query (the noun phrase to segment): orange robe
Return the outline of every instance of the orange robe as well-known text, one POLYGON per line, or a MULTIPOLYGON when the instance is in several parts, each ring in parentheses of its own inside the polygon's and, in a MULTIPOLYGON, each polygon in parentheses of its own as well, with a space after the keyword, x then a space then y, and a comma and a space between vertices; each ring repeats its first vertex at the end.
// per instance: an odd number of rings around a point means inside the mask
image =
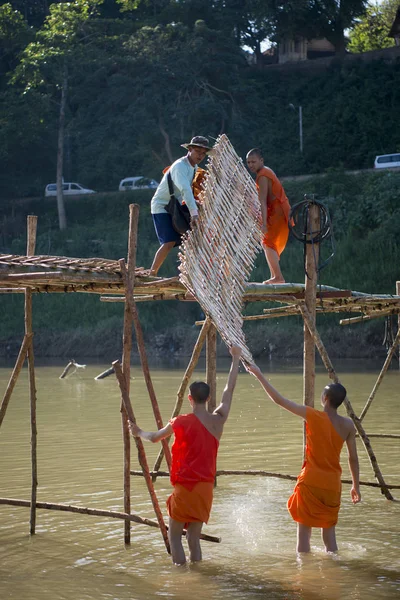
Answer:
POLYGON ((326 413, 307 407, 306 414, 306 457, 294 490, 286 505, 293 519, 298 522, 311 527, 329 528, 337 523, 340 505, 341 487, 341 476, 340 455, 344 440, 335 429, 326 413))
POLYGON ((168 513, 171 518, 177 521, 186 523, 195 521, 208 522, 212 504, 214 483, 216 472, 216 463, 219 441, 212 435, 195 415, 193 413, 179 416, 170 421, 174 434, 174 441, 171 449, 172 459, 170 479, 175 491, 167 500, 168 513))
POLYGON ((264 236, 263 241, 263 245, 271 248, 277 252, 279 257, 284 249, 288 240, 289 232, 288 221, 289 223, 290 206, 289 202, 281 183, 273 171, 267 167, 263 167, 257 172, 256 183, 257 188, 259 191, 259 181, 262 176, 272 181, 272 197, 267 197, 267 232, 264 236))

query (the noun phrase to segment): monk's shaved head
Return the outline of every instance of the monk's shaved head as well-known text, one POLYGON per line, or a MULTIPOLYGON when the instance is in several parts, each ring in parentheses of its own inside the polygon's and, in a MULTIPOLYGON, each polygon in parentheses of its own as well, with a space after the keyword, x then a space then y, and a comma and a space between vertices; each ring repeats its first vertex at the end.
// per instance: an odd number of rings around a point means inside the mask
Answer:
POLYGON ((263 159, 263 154, 260 148, 252 148, 247 154, 246 158, 248 158, 250 156, 256 156, 260 159, 263 159))
POLYGON ((323 392, 325 396, 329 401, 330 405, 334 408, 338 408, 343 402, 345 398, 347 393, 345 387, 339 383, 333 383, 326 386, 325 387, 323 392))
POLYGON ((189 386, 190 394, 195 402, 199 404, 204 404, 208 400, 210 393, 210 387, 207 383, 200 381, 195 381, 189 386))

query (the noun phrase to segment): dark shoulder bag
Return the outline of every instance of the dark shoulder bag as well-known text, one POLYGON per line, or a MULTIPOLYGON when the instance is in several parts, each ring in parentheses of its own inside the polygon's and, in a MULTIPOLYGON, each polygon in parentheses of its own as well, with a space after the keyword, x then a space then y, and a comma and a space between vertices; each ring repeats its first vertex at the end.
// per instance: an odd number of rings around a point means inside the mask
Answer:
POLYGON ((172 226, 178 233, 183 234, 187 232, 190 228, 190 214, 189 210, 186 205, 181 205, 177 198, 175 196, 174 191, 173 184, 170 172, 168 172, 167 177, 168 184, 170 196, 170 200, 164 209, 170 214, 172 221, 172 226))

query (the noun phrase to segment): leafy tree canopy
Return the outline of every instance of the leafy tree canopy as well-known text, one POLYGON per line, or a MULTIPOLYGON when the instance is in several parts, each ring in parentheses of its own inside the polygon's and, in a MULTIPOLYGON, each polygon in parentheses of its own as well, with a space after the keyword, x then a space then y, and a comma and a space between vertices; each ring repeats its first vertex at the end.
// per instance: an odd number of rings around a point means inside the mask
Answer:
POLYGON ((377 3, 370 3, 365 14, 357 23, 350 32, 349 36, 350 40, 348 47, 349 50, 356 53, 385 48, 393 46, 395 43, 393 38, 387 37, 400 4, 398 0, 385 0, 381 4, 377 3))

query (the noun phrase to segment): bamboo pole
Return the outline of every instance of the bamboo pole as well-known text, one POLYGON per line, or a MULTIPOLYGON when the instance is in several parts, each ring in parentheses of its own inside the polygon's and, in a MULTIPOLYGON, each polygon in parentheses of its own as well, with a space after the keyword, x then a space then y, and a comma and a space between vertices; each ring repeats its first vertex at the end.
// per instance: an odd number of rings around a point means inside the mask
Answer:
MULTIPOLYGON (((318 277, 319 243, 314 243, 313 238, 320 228, 320 221, 318 205, 310 203, 308 211, 307 227, 306 238, 307 242, 306 246, 305 269, 306 269, 304 302, 310 314, 313 323, 315 324, 316 316, 316 289, 318 277)), ((315 385, 315 344, 311 333, 304 322, 303 331, 304 329, 303 370, 303 403, 308 406, 314 407, 315 385)), ((304 431, 304 445, 305 443, 305 429, 304 431)))
MULTIPOLYGON (((55 503, 37 502, 36 506, 38 509, 53 510, 96 516, 126 520, 156 528, 160 527, 158 522, 130 513, 126 513, 100 509, 93 509, 85 507, 55 503)), ((29 507, 31 502, 23 500, 10 498, 0 498, 0 505, 7 505, 25 507, 29 507)), ((222 538, 214 536, 206 534, 201 534, 200 539, 211 542, 220 543, 222 538)), ((187 532, 183 529, 183 535, 186 536, 187 532)))
MULTIPOLYGON (((207 318, 200 332, 192 353, 192 355, 178 390, 176 401, 171 418, 178 416, 182 407, 183 399, 185 393, 190 379, 196 366, 207 335, 208 330, 211 325, 211 320, 207 318)), ((156 474, 159 469, 164 455, 163 449, 161 449, 156 460, 153 470, 156 474)), ((156 475, 153 475, 153 480, 156 480, 156 475)))
MULTIPOLYGON (((130 204, 129 209, 128 255, 127 258, 127 272, 125 269, 125 263, 123 259, 119 261, 124 285, 125 296, 123 332, 122 371, 128 397, 130 392, 130 367, 132 344, 132 327, 133 319, 131 297, 132 299, 135 280, 136 250, 137 248, 137 232, 139 212, 139 206, 130 204)), ((121 401, 121 416, 122 432, 124 452, 123 475, 124 499, 124 512, 131 513, 130 480, 131 443, 128 422, 128 417, 123 399, 121 401)), ((130 522, 126 519, 124 527, 124 538, 126 544, 130 544, 130 522)))
POLYGON ((377 312, 372 312, 368 314, 364 314, 360 316, 350 318, 342 319, 339 322, 340 325, 349 325, 370 320, 381 317, 389 316, 392 314, 400 314, 400 309, 394 308, 390 308, 386 310, 381 310, 377 312))
MULTIPOLYGON (((369 457, 370 462, 376 478, 380 485, 381 491, 389 501, 394 499, 390 492, 381 472, 379 466, 368 437, 359 419, 355 413, 348 398, 346 396, 344 403, 348 414, 352 419, 369 457)), ((305 305, 299 305, 299 308, 314 340, 326 368, 329 376, 336 384, 340 381, 334 369, 324 345, 305 305)))
POLYGON ((210 387, 210 397, 207 408, 210 413, 214 411, 216 407, 217 379, 217 369, 216 365, 217 353, 217 331, 215 326, 212 322, 207 332, 206 343, 206 379, 207 383, 210 387))
POLYGON ((396 349, 400 342, 400 328, 399 328, 396 335, 392 345, 388 352, 386 359, 372 391, 359 417, 360 421, 363 420, 372 402, 381 383, 386 372, 389 367, 396 349))
POLYGON ((0 428, 3 421, 6 413, 9 402, 17 380, 25 360, 28 348, 32 341, 32 334, 28 335, 25 335, 13 370, 6 389, 0 408, 0 428))
MULTIPOLYGON (((27 349, 30 398, 30 413, 31 435, 31 495, 30 518, 30 534, 34 536, 36 527, 36 505, 38 481, 37 466, 37 437, 36 406, 37 402, 34 361, 33 335, 32 292, 30 288, 27 288, 25 292, 25 334, 30 335, 32 340, 27 349)), ((29 215, 27 219, 27 257, 33 256, 35 253, 37 230, 37 216, 29 215)))
MULTIPOLYGON (((141 438, 136 437, 134 438, 138 452, 138 457, 143 473, 153 506, 161 531, 168 554, 170 550, 167 531, 159 505, 148 466, 144 447, 141 438)), ((121 396, 127 416, 134 424, 136 421, 130 400, 128 390, 126 384, 126 379, 121 368, 119 361, 115 361, 111 364, 114 368, 121 392, 121 396)))
MULTIPOLYGON (((150 373, 147 357, 142 329, 136 305, 131 294, 126 301, 130 303, 130 308, 134 325, 138 349, 143 373, 146 385, 149 395, 154 415, 158 429, 162 429, 164 425, 162 419, 155 392, 150 373)), ((171 461, 171 455, 167 439, 161 441, 168 467, 170 469, 171 461)), ((126 280, 126 274, 125 265, 121 263, 121 272, 124 280, 126 280)))
POLYGON ((105 378, 114 373, 115 373, 114 368, 112 367, 110 367, 98 375, 93 379, 98 380, 100 380, 105 378))
MULTIPOLYGON (((222 476, 255 476, 277 478, 286 480, 295 481, 299 478, 296 476, 285 474, 270 472, 262 470, 217 470, 216 475, 217 477, 222 476)), ((360 485, 370 487, 381 488, 380 484, 375 482, 370 482, 360 481, 360 485)), ((143 477, 143 471, 131 471, 131 476, 143 477)), ((163 471, 159 471, 157 474, 158 477, 169 477, 169 472, 163 471)), ((400 489, 400 485, 387 485, 388 489, 400 489)), ((345 484, 352 484, 352 479, 342 479, 341 482, 345 484)), ((150 471, 150 475, 154 474, 150 471)))

